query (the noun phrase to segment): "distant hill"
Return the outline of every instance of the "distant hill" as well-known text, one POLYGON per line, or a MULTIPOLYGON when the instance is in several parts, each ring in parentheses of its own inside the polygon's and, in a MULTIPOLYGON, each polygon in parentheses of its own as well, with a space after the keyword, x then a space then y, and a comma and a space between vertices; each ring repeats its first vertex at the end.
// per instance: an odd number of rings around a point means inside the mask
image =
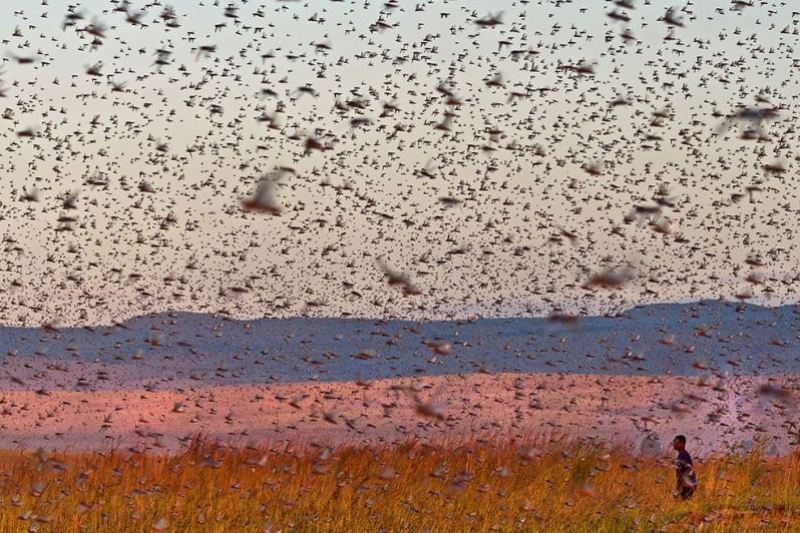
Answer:
MULTIPOLYGON (((266 383, 278 381, 369 379, 400 376, 486 372, 576 372, 583 373, 704 375, 713 369, 734 374, 770 374, 800 371, 800 355, 795 347, 800 329, 800 306, 765 307, 717 301, 702 301, 689 304, 662 304, 637 307, 614 317, 584 317, 576 322, 534 318, 484 318, 472 321, 412 321, 326 318, 306 318, 235 320, 222 316, 178 312, 144 315, 110 327, 49 329, 0 326, 0 349, 6 365, 32 360, 56 373, 63 365, 85 367, 88 382, 99 388, 113 375, 112 381, 175 381, 182 383, 266 383), (445 341, 453 343, 449 353, 436 354, 427 341, 445 341)), ((36 381, 34 371, 27 378, 36 381)))

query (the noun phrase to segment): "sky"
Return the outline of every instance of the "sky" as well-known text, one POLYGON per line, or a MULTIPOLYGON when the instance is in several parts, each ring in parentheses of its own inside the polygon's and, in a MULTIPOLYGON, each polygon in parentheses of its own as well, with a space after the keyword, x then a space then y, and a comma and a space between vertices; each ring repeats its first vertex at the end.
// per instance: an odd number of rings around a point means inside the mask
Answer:
POLYGON ((688 3, 633 2, 633 8, 606 2, 388 2, 274 1, 259 3, 174 2, 174 24, 162 16, 167 4, 11 0, 12 14, 3 19, 0 140, 8 156, 0 161, 0 220, 4 251, 0 264, 0 324, 94 324, 165 310, 223 312, 242 317, 311 315, 420 318, 545 315, 555 311, 597 314, 646 303, 714 298, 743 299, 771 305, 793 301, 798 272, 796 171, 797 27, 800 16, 790 4, 771 1, 742 7, 728 1, 688 3), (281 178, 271 186, 279 215, 243 209, 264 175, 281 178), (769 121, 740 121, 743 109, 773 112, 769 121), (73 210, 63 206, 67 194, 76 197, 73 210), (327 148, 306 150, 308 138, 327 148))

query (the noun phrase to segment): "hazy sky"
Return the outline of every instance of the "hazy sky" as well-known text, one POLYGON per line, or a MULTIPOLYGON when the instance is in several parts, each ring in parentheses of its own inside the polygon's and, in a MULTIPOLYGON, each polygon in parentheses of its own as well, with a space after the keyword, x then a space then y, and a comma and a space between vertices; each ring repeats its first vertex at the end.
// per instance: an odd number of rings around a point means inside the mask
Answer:
POLYGON ((95 323, 166 309, 228 312, 241 316, 312 314, 432 318, 550 313, 555 308, 594 313, 645 302, 740 296, 771 304, 792 300, 798 263, 796 173, 797 28, 800 17, 789 4, 767 2, 739 9, 728 1, 681 4, 637 1, 631 10, 606 2, 454 2, 400 3, 329 1, 245 3, 229 4, 175 2, 175 27, 165 25, 164 5, 11 1, 13 15, 3 17, 2 140, 7 156, 0 163, 0 213, 5 252, 0 263, 3 323, 95 323), (251 196, 260 177, 280 166, 292 168, 275 188, 281 216, 243 211, 241 200, 251 196), (775 119, 758 123, 724 119, 745 107, 774 110, 775 119), (377 258, 407 276, 413 296, 388 283, 377 258), (632 278, 618 288, 586 283, 602 272, 632 278), (305 151, 306 139, 313 138, 330 149, 305 151), (76 193, 75 210, 61 206, 67 193, 76 193), (676 7, 672 29, 663 19, 668 7, 676 7), (68 12, 82 15, 65 27, 68 12), (500 25, 482 25, 496 14, 500 25), (614 10, 630 21, 607 17, 614 10), (591 69, 564 69, 585 62, 591 69))

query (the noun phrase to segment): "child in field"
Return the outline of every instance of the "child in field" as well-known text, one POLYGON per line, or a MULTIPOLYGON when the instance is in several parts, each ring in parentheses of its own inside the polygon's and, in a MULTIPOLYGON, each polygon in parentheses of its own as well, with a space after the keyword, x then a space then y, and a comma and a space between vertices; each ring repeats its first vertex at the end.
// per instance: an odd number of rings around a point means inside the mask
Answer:
POLYGON ((675 494, 680 496, 684 500, 691 498, 695 491, 697 483, 695 474, 693 468, 693 462, 690 454, 685 448, 687 438, 683 435, 677 435, 673 441, 673 447, 678 453, 676 460, 676 490, 675 494))

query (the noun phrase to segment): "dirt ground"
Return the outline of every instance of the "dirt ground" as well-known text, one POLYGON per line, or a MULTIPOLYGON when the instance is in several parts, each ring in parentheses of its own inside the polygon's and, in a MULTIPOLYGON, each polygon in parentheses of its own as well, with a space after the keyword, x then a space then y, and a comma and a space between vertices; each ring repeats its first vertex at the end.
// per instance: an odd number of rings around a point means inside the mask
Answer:
POLYGON ((239 445, 267 440, 327 444, 396 442, 412 438, 428 440, 499 436, 599 441, 630 444, 641 453, 665 452, 673 434, 685 433, 695 454, 726 450, 729 446, 750 446, 754 441, 765 440, 769 453, 786 453, 798 439, 795 397, 785 392, 796 378, 789 376, 767 378, 732 378, 722 382, 675 376, 647 377, 563 374, 475 374, 460 376, 442 376, 370 381, 312 382, 263 385, 191 387, 157 390, 40 391, 0 390, 0 448, 100 449, 114 445, 143 450, 176 450, 187 436, 200 433, 239 445))

